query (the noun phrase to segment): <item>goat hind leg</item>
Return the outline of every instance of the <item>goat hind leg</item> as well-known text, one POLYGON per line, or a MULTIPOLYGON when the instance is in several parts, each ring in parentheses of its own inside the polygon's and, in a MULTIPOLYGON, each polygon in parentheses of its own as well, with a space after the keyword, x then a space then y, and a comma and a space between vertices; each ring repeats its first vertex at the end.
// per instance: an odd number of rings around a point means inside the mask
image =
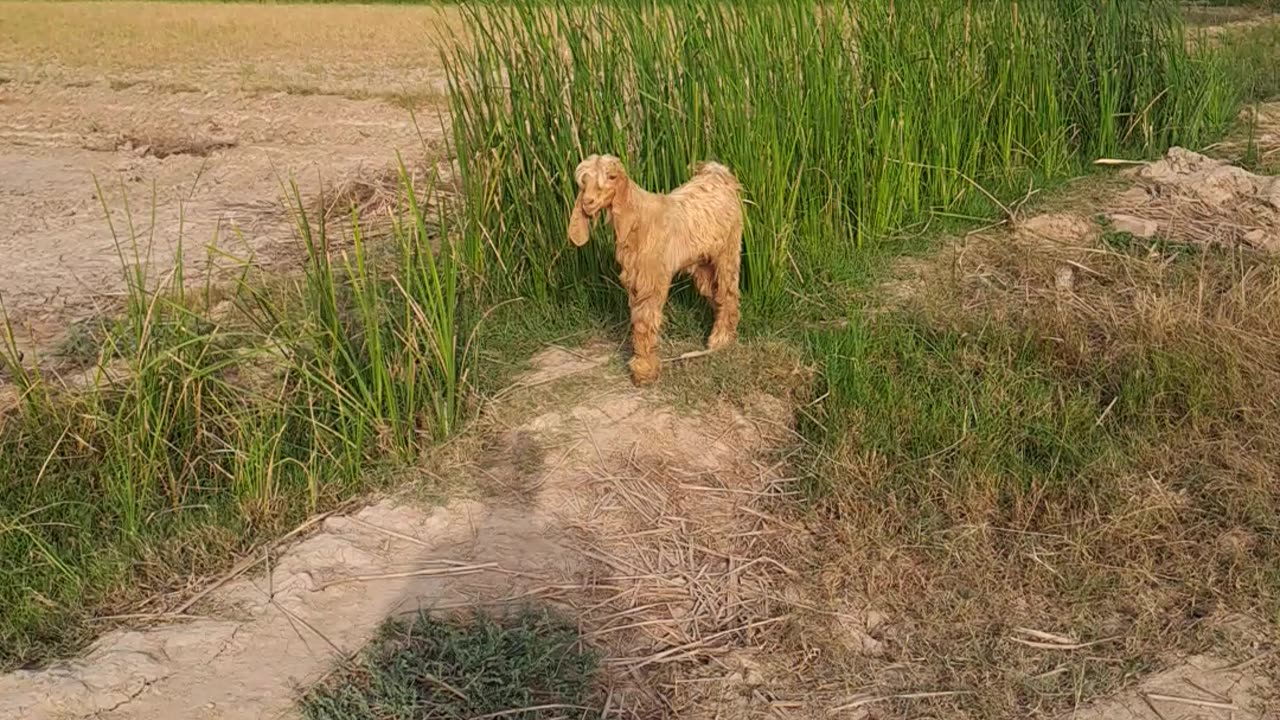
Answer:
POLYGON ((719 258, 715 264, 715 289, 713 303, 716 313, 716 317, 708 343, 708 349, 717 350, 727 347, 736 340, 738 323, 740 319, 740 296, 739 283, 740 257, 735 251, 731 256, 719 258))
POLYGON ((714 312, 718 307, 715 296, 716 288, 716 272, 714 264, 707 262, 703 262, 694 267, 691 272, 694 284, 699 293, 711 304, 714 312))

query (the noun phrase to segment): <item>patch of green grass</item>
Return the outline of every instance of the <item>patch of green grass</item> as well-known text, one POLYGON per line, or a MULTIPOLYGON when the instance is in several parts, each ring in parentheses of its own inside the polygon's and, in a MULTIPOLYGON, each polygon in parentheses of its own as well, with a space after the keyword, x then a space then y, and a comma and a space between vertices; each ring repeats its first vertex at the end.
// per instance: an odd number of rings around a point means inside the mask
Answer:
POLYGON ((94 381, 86 388, 65 388, 19 357, 10 329, 2 360, 22 399, 18 407, 0 418, 0 521, 0 661, 2 668, 39 660, 85 639, 84 619, 107 604, 133 602, 174 582, 173 575, 199 574, 323 509, 376 485, 382 463, 410 463, 426 447, 452 434, 466 418, 477 312, 465 304, 445 215, 430 218, 409 191, 384 253, 372 253, 356 222, 348 228, 350 247, 338 254, 324 224, 313 224, 295 193, 299 232, 307 263, 303 276, 273 287, 241 283, 233 292, 237 322, 217 323, 204 316, 212 289, 191 290, 183 280, 181 251, 172 272, 157 278, 147 271, 147 247, 130 226, 119 245, 128 291, 122 317, 105 326, 94 381))
POLYGON ((311 720, 421 720, 499 717, 525 720, 599 717, 600 709, 593 707, 597 658, 583 647, 575 628, 539 611, 527 609, 514 617, 499 619, 483 615, 461 621, 440 620, 423 613, 411 621, 390 621, 362 657, 317 687, 309 689, 300 701, 304 716, 311 720))
POLYGON ((1270 100, 1280 97, 1280 74, 1272 71, 1259 72, 1258 68, 1273 68, 1280 59, 1280 23, 1269 22, 1227 34, 1222 40, 1227 59, 1227 66, 1236 77, 1234 81, 1244 88, 1246 101, 1270 100))
POLYGON ((871 321, 852 323, 846 330, 811 335, 810 351, 821 360, 823 401, 808 418, 810 436, 855 452, 874 455, 893 469, 877 492, 915 507, 914 519, 928 526, 969 520, 951 516, 951 507, 941 499, 993 492, 992 502, 1006 508, 1010 499, 1051 488, 1078 503, 1096 495, 1095 469, 1118 449, 1099 419, 1111 398, 1100 383, 1059 378, 1045 360, 1044 340, 996 326, 974 327, 971 333, 942 329, 909 317, 890 315, 871 321))

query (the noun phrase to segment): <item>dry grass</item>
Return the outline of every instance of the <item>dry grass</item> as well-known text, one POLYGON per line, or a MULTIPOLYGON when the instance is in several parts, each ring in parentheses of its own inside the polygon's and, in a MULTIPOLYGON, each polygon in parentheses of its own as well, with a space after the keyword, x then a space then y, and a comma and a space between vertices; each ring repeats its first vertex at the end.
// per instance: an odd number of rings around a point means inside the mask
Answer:
POLYGON ((15 80, 53 79, 71 83, 95 80, 105 73, 114 84, 148 82, 170 87, 262 91, 439 97, 443 88, 439 52, 454 42, 446 38, 463 31, 459 11, 445 7, 354 5, 257 5, 201 3, 74 2, 56 3, 0 2, 0 74, 15 80))
POLYGON ((796 492, 779 472, 782 463, 735 475, 691 472, 650 457, 633 457, 623 472, 600 473, 593 481, 601 490, 578 528, 587 554, 598 566, 585 591, 564 597, 586 627, 585 640, 614 650, 604 663, 614 677, 640 691, 636 704, 650 712, 661 709, 673 717, 710 717, 733 706, 736 717, 752 706, 760 711, 818 700, 810 690, 787 697, 771 695, 765 688, 799 689, 798 677, 820 675, 802 647, 789 641, 798 626, 793 602, 800 569, 788 567, 786 557, 796 554, 806 533, 772 511, 779 501, 796 492))
POLYGON ((403 203, 406 182, 415 189, 416 201, 426 208, 435 200, 423 194, 425 188, 439 189, 432 183, 435 176, 423 163, 408 168, 386 167, 366 168, 357 174, 327 187, 310 201, 309 215, 329 222, 347 223, 354 212, 366 231, 385 231, 403 203))
MULTIPOLYGON (((1280 603, 1276 589, 1280 494, 1274 473, 1280 459, 1280 264, 1268 257, 1159 240, 1143 243, 1096 229, 1073 240, 1019 232, 972 236, 911 267, 915 278, 899 296, 898 307, 873 320, 872 345, 845 344, 839 352, 869 356, 860 369, 885 376, 861 382, 872 390, 833 389, 846 416, 824 415, 817 422, 841 421, 819 459, 822 577, 828 604, 863 598, 898 624, 881 658, 844 660, 848 676, 873 684, 893 677, 902 692, 939 688, 966 693, 880 706, 886 717, 917 717, 923 701, 942 718, 1047 717, 1116 688, 1180 652, 1214 651, 1240 659, 1254 658, 1270 648, 1280 603)), ((1266 659, 1264 673, 1280 669, 1266 659)))
POLYGON ((463 32, 459 10, 435 6, 224 4, 209 3, 93 2, 38 3, 0 2, 0 41, 4 59, 46 60, 67 65, 145 68, 158 64, 202 65, 255 58, 293 61, 302 56, 315 65, 375 63, 382 65, 408 66, 436 60, 441 33, 463 32), (66 37, 77 37, 76 43, 63 42, 66 37))

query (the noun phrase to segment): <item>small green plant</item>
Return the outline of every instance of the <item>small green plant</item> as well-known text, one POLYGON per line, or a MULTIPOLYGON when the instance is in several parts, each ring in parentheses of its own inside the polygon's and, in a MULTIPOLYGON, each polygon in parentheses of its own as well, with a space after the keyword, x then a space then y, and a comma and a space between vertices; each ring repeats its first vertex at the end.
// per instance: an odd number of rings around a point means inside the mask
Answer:
POLYGON ((390 620, 361 658, 320 685, 307 691, 300 703, 308 720, 436 720, 470 718, 517 718, 523 720, 600 717, 600 709, 593 708, 596 657, 582 646, 576 628, 540 611, 529 609, 503 619, 482 615, 458 621, 441 620, 424 613, 413 620, 390 620))
MULTIPOLYGON (((1124 422, 1117 418, 1099 420, 1111 399, 1102 385, 1085 378, 1073 384, 1053 375, 1042 340, 998 325, 961 332, 936 327, 909 316, 889 316, 870 323, 857 322, 838 332, 813 334, 809 349, 822 360, 821 402, 807 418, 806 431, 838 452, 853 451, 875 456, 894 470, 878 477, 868 493, 912 507, 915 521, 926 527, 973 521, 955 513, 977 494, 1000 508, 1015 508, 1019 496, 1051 493, 1067 502, 1083 503, 1097 497, 1096 468, 1107 463, 1118 449, 1107 430, 1109 422, 1124 422)), ((830 486, 815 488, 820 494, 845 492, 847 488, 830 486)))

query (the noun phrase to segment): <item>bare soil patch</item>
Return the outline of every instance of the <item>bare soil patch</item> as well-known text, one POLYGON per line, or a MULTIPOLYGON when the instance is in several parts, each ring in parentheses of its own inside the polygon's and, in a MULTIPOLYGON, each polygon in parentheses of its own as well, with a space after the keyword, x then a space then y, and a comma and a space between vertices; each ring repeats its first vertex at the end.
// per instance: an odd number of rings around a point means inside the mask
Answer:
POLYGON ((282 204, 294 179, 308 206, 316 208, 325 189, 326 215, 344 219, 352 204, 374 213, 384 206, 367 202, 395 171, 397 152, 412 167, 441 154, 441 102, 444 84, 436 40, 457 23, 453 13, 419 8, 57 3, 5 3, 0 13, 0 155, 0 222, 8 231, 0 243, 0 297, 23 338, 35 346, 52 346, 72 321, 109 310, 123 287, 117 242, 132 260, 131 235, 161 274, 169 271, 181 240, 193 282, 212 266, 234 266, 236 259, 211 256, 208 247, 216 244, 221 253, 271 266, 297 258, 293 220, 282 204))

